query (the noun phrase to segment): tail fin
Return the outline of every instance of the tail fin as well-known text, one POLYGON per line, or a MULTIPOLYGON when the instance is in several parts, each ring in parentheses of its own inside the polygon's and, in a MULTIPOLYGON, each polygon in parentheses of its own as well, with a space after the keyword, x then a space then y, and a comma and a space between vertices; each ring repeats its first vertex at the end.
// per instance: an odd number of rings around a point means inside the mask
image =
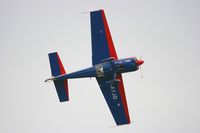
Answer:
MULTIPOLYGON (((51 69, 52 76, 56 76, 64 74, 66 74, 66 73, 63 66, 61 61, 59 57, 57 52, 53 52, 55 53, 49 53, 49 58, 51 69)), ((60 102, 64 102, 69 100, 68 85, 67 79, 63 80, 54 80, 54 84, 59 98, 60 102)))

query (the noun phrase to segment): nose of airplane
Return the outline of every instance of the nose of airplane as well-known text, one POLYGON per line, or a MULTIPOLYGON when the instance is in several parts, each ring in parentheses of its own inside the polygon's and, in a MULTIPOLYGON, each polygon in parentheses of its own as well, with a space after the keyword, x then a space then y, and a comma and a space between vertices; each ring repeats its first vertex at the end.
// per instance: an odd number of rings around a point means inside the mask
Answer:
POLYGON ((136 62, 138 66, 143 64, 144 62, 144 61, 140 59, 136 61, 136 62))

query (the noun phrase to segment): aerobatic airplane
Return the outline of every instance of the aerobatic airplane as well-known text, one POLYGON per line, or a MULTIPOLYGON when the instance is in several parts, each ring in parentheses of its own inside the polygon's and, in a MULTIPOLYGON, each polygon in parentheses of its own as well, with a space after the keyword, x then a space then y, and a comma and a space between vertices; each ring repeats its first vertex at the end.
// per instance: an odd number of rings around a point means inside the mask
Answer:
POLYGON ((79 71, 67 74, 66 73, 57 52, 49 53, 49 58, 52 76, 51 78, 45 80, 45 82, 49 81, 53 81, 59 98, 60 102, 64 102, 69 100, 68 85, 68 79, 79 78, 88 78, 95 77, 97 81, 105 99, 115 121, 117 125, 129 124, 130 120, 124 88, 122 76, 122 73, 124 73, 138 70, 140 65, 143 65, 144 61, 135 57, 122 59, 118 59, 114 46, 109 29, 104 12, 104 10, 94 11, 90 12, 91 25, 92 51, 92 62, 93 66, 79 71))

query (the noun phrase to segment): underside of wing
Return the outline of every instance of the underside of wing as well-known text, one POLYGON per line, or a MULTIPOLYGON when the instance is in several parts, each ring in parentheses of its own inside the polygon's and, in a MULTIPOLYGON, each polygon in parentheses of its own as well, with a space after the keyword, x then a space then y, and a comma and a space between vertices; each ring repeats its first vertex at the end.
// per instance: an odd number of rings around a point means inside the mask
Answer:
POLYGON ((110 57, 115 57, 113 58, 117 59, 117 56, 113 43, 109 28, 107 23, 105 15, 103 10, 98 10, 100 11, 94 11, 90 13, 91 22, 91 26, 92 44, 92 59, 93 65, 100 63, 103 60, 110 57))
POLYGON ((129 124, 130 123, 130 119, 127 105, 126 98, 124 90, 123 82, 121 74, 120 74, 116 76, 116 80, 112 80, 114 79, 114 75, 110 76, 108 76, 101 78, 97 78, 98 83, 109 108, 115 121, 117 125, 129 124))

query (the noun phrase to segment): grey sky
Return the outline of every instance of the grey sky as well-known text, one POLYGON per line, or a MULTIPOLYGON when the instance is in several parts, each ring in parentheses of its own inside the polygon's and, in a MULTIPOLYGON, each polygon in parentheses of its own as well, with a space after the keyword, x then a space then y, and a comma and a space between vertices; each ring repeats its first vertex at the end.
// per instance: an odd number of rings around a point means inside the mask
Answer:
POLYGON ((27 133, 57 132, 61 133, 72 132, 113 132, 161 133, 177 132, 186 133, 190 132, 195 133, 200 133, 200 109, 199 105, 200 83, 200 64, 199 60, 200 56, 200 7, 200 2, 197 0, 144 0, 140 1, 130 0, 125 0, 121 1, 117 0, 94 1, 88 0, 84 1, 64 0, 57 1, 55 0, 1 0, 0 3, 0 74, 0 132, 5 133, 27 133), (89 14, 82 14, 82 12, 94 10, 104 9, 109 25, 114 43, 119 57, 142 56, 145 62, 142 67, 144 78, 140 80, 140 71, 123 75, 131 120, 133 121, 131 125, 112 128, 115 124, 95 79, 81 79, 69 80, 70 102, 60 104, 55 91, 53 83, 44 83, 44 80, 50 76, 50 68, 47 54, 57 50, 67 72, 70 72, 87 67, 91 65, 91 44, 90 21, 89 14))

